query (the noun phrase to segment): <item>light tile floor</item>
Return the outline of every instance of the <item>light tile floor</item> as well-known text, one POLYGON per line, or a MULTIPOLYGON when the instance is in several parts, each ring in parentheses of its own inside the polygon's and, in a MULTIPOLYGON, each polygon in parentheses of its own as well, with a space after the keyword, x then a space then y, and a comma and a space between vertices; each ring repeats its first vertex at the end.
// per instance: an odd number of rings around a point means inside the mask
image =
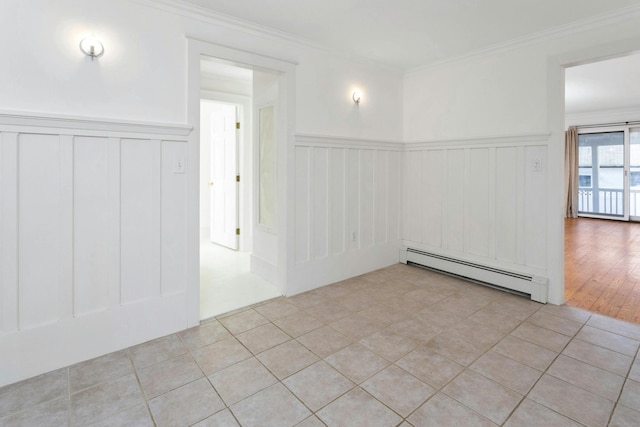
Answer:
POLYGON ((526 299, 413 267, 400 264, 290 298, 279 298, 203 322, 201 326, 56 371, 0 389, 0 426, 297 426, 604 426, 640 426, 640 327, 565 306, 542 305, 526 299))

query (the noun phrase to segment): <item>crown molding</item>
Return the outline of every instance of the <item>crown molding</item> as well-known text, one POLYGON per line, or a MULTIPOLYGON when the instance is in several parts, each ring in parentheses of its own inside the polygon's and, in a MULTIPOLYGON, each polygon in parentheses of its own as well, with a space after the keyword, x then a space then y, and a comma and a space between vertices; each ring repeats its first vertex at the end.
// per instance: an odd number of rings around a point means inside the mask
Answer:
POLYGON ((449 57, 421 66, 407 69, 404 74, 406 76, 412 75, 448 64, 462 62, 485 56, 492 55, 509 51, 519 48, 557 39, 578 33, 596 29, 630 19, 638 19, 640 16, 640 5, 634 5, 625 8, 559 26, 543 31, 527 35, 462 54, 449 57))
POLYGON ((407 76, 432 69, 443 65, 471 60, 477 58, 509 51, 519 48, 556 39, 577 33, 595 29, 623 21, 640 17, 640 5, 634 5, 596 16, 584 19, 489 46, 458 55, 447 57, 416 67, 405 69, 361 56, 359 53, 327 46, 321 43, 283 31, 249 21, 180 0, 128 0, 132 2, 191 19, 262 37, 268 37, 274 40, 284 41, 296 45, 314 49, 346 59, 381 69, 394 74, 407 76))
POLYGON ((402 77, 403 69, 364 57, 356 52, 343 50, 330 47, 318 42, 283 31, 225 14, 180 0, 129 0, 129 1, 195 20, 224 27, 233 30, 261 37, 267 37, 273 40, 283 41, 298 46, 314 49, 365 65, 372 66, 402 77))

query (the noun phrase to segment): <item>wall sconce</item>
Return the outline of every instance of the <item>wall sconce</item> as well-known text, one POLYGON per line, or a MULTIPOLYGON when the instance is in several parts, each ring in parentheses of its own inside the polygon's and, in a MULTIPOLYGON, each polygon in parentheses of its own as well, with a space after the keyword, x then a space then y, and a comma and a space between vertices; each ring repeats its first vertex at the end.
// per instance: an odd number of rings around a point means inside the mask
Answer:
POLYGON ((352 97, 353 100, 355 104, 359 105, 361 98, 361 92, 356 90, 356 91, 353 92, 352 97))
POLYGON ((92 62, 94 58, 99 57, 104 54, 104 47, 100 41, 96 38, 94 36, 90 36, 81 40, 79 46, 80 46, 80 50, 88 56, 90 55, 92 62))

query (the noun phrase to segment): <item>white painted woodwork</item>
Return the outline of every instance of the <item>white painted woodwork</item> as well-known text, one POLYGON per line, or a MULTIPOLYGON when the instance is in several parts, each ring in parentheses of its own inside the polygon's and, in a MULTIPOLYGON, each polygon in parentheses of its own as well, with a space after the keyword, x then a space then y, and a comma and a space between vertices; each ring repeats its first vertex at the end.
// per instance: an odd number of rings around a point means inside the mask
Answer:
POLYGON ((364 140, 335 138, 324 136, 297 135, 295 150, 295 260, 292 285, 288 293, 293 294, 379 268, 398 262, 399 188, 401 168, 401 145, 375 142, 364 140))
POLYGON ((0 125, 0 256, 2 264, 0 287, 0 386, 9 383, 186 328, 186 182, 184 173, 176 173, 176 161, 186 162, 186 139, 188 128, 137 124, 98 122, 70 119, 54 122, 48 117, 3 116, 0 125))
MULTIPOLYGON (((162 193, 161 216, 161 292, 162 296, 177 294, 186 292, 186 242, 185 238, 186 232, 186 175, 175 171, 175 160, 187 161, 186 144, 182 141, 162 141, 162 178, 161 187, 162 193)), ((187 162, 184 167, 189 167, 187 162)))
POLYGON ((135 302, 148 297, 160 295, 160 259, 159 255, 160 223, 160 145, 158 141, 151 141, 127 139, 121 142, 121 295, 121 302, 125 304, 135 302))
POLYGON ((546 230, 547 194, 547 179, 544 166, 539 172, 533 166, 538 159, 545 165, 547 161, 547 141, 545 136, 534 137, 524 135, 519 138, 514 136, 508 141, 494 140, 422 143, 405 145, 403 184, 404 200, 403 204, 404 220, 401 238, 404 246, 506 270, 547 277, 547 235, 546 230))
POLYGON ((60 161, 61 157, 60 136, 23 133, 18 136, 18 208, 19 216, 17 225, 18 231, 18 328, 27 329, 54 322, 60 318, 59 308, 61 287, 60 279, 61 265, 60 250, 63 245, 62 240, 71 236, 63 236, 60 227, 62 208, 60 202, 61 181, 60 161))
POLYGON ((111 287, 112 253, 114 249, 111 236, 119 233, 118 223, 114 223, 111 218, 112 212, 110 208, 113 202, 110 185, 110 160, 110 142, 108 138, 85 137, 79 136, 74 139, 73 179, 74 200, 73 204, 74 278, 74 314, 78 316, 105 309, 114 301, 110 297, 112 291, 120 291, 111 287))

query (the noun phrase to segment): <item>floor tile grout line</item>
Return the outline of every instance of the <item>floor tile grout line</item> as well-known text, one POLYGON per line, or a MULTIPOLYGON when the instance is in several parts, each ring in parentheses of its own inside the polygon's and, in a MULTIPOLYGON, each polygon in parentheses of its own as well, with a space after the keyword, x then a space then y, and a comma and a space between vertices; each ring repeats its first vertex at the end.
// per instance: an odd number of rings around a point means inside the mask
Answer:
MULTIPOLYGON (((595 395, 595 393, 570 383, 562 379, 556 377, 549 373, 548 372, 551 367, 562 354, 568 346, 576 337, 584 327, 585 327, 591 316, 589 316, 579 329, 574 335, 563 347, 557 354, 554 358, 548 365, 541 375, 531 387, 525 396, 527 399, 532 390, 533 391, 535 387, 545 375, 548 375, 571 386, 572 386, 595 395)), ((542 406, 571 420, 579 424, 583 424, 568 415, 560 413, 554 409, 549 407, 543 403, 535 400, 531 399, 537 404, 542 406)), ((613 410, 612 410, 608 417, 611 417, 613 410)), ((615 401, 614 403, 614 408, 615 410, 615 401)))
MULTIPOLYGON (((430 400, 439 393, 443 393, 447 396, 474 413, 490 421, 487 417, 481 414, 472 408, 470 408, 462 402, 458 401, 455 397, 448 395, 444 390, 448 385, 452 383, 464 373, 465 371, 470 370, 474 372, 471 367, 475 362, 485 355, 514 330, 534 314, 538 312, 540 308, 537 309, 537 310, 527 317, 519 322, 510 332, 504 333, 501 339, 478 356, 471 362, 467 365, 463 365, 463 369, 457 374, 444 384, 440 388, 436 387, 437 392, 419 406, 406 417, 409 418, 414 413, 419 410, 419 408, 430 400)), ((462 319, 461 321, 467 320, 473 315, 487 307, 495 301, 491 301, 472 313, 462 319)), ((526 396, 514 391, 514 392, 522 397, 510 414, 506 417, 504 422, 506 422, 512 414, 519 406, 526 396)), ((509 388, 487 377, 480 373, 477 373, 486 379, 510 390, 509 388)), ((454 327, 450 327, 449 329, 445 329, 435 336, 439 335, 456 328, 454 327)), ((451 360, 446 356, 441 354, 436 351, 436 353, 449 360, 451 360)), ((433 337, 430 341, 436 337, 433 337)), ((499 330, 498 332, 502 334, 499 330)))
MULTIPOLYGON (((552 366, 569 344, 575 340, 582 341, 575 337, 577 337, 581 330, 587 325, 591 318, 590 315, 585 322, 583 322, 580 328, 572 337, 571 335, 569 340, 563 347, 556 355, 553 360, 542 373, 541 377, 534 384, 524 396, 523 399, 528 396, 530 391, 531 391, 542 377, 547 374, 550 367, 552 366)), ((519 320, 518 326, 514 327, 510 332, 506 332, 499 341, 492 346, 477 357, 469 364, 465 366, 461 373, 467 371, 467 370, 475 372, 471 367, 478 359, 482 357, 490 351, 501 341, 506 337, 510 335, 517 327, 527 321, 529 318, 537 313, 540 313, 541 308, 539 308, 527 318, 523 320, 519 320)), ((132 356, 129 351, 131 347, 126 349, 130 364, 133 366, 133 370, 139 387, 141 391, 147 407, 147 410, 150 416, 152 421, 155 422, 149 406, 148 404, 149 400, 147 398, 139 378, 139 370, 132 361, 132 356)), ((390 361, 384 358, 386 362, 385 367, 377 371, 358 383, 355 383, 354 387, 349 390, 360 388, 369 395, 372 395, 367 390, 362 387, 362 384, 374 376, 386 369, 390 366, 398 366, 394 364, 397 361, 390 361)), ((193 360, 193 351, 187 347, 185 342, 182 336, 178 332, 174 335, 176 335, 186 350, 186 352, 168 359, 164 361, 159 362, 140 369, 146 369, 176 358, 180 357, 185 354, 189 353, 193 360)), ((267 370, 273 375, 273 374, 257 357, 258 355, 263 353, 274 347, 270 347, 270 348, 255 354, 250 350, 239 340, 238 341, 237 335, 232 333, 227 329, 225 325, 218 321, 218 322, 226 331, 230 333, 230 337, 232 337, 241 344, 244 348, 248 350, 252 357, 258 360, 267 370)), ((68 420, 69 424, 71 423, 70 419, 71 415, 71 402, 70 373, 69 366, 64 369, 66 369, 67 388, 68 406, 68 420)), ((296 338, 291 335, 283 330, 277 325, 274 323, 279 319, 273 319, 267 318, 268 323, 270 323, 283 333, 289 338, 286 342, 294 341, 306 348, 303 344, 299 343, 296 338)), ((634 363, 638 356, 639 349, 636 346, 635 357, 631 356, 631 362, 630 366, 627 370, 625 381, 629 379, 629 375, 634 363)), ((460 321, 455 324, 458 325, 462 322, 467 320, 474 314, 482 310, 492 303, 492 301, 477 310, 460 321)), ((632 338, 628 337, 624 335, 617 334, 616 332, 610 331, 606 329, 601 329, 600 327, 589 325, 599 330, 621 336, 621 337, 630 339, 636 341, 632 338)), ((268 301, 250 307, 245 310, 240 310, 240 312, 246 311, 252 309, 257 313, 262 315, 255 307, 267 304, 268 301)), ((202 373, 204 377, 206 377, 211 385, 217 393, 217 391, 211 382, 207 375, 205 375, 203 370, 197 362, 195 362, 198 367, 202 373)), ((362 339, 352 338, 351 336, 347 336, 352 343, 348 345, 353 345, 359 342, 362 339)), ((568 319, 560 316, 556 316, 555 314, 546 312, 543 314, 547 315, 560 318, 567 320, 573 321, 572 319, 568 319)), ((335 368, 330 363, 326 362, 326 358, 319 357, 319 360, 325 361, 331 368, 335 370, 335 368)), ((280 383, 284 385, 283 380, 287 378, 280 379, 274 375, 276 379, 276 383, 275 384, 280 383)), ((326 323, 323 321, 320 322, 324 325, 320 327, 327 326, 335 330, 330 323, 326 323)), ((456 327, 457 326, 452 326, 448 329, 444 329, 438 333, 438 335, 443 333, 456 327)), ((366 308, 356 311, 349 309, 352 314, 356 314, 367 309, 366 308)), ((419 405, 418 408, 420 407, 438 393, 436 393, 426 400, 419 405)), ((385 403, 379 400, 374 396, 370 396, 374 399, 379 402, 386 407, 388 407, 385 403)), ((617 353, 615 350, 612 350, 597 344, 589 343, 590 344, 598 346, 617 353)), ((549 329, 544 326, 535 325, 542 328, 554 332, 558 333, 552 329, 549 329)), ((519 407, 522 401, 522 400, 516 405, 514 409, 510 415, 519 407)), ((381 285, 376 283, 368 285, 375 287, 381 287, 381 285)), ((220 411, 214 412, 214 414, 225 409, 230 409, 230 407, 225 404, 225 408, 220 410, 220 411)), ((614 401, 614 406, 619 403, 620 393, 615 403, 614 401)), ((435 303, 427 304, 425 308, 427 308, 437 303, 436 301, 435 303)), ((385 305, 378 302, 371 306, 385 305)), ((330 300, 333 304, 339 297, 330 300)), ((314 417, 317 411, 310 411, 314 417)), ((407 292, 401 292, 396 295, 403 295, 407 292)), ((298 311, 299 310, 306 312, 306 310, 298 307, 298 311)), ((384 328, 375 328, 378 330, 384 330, 384 328)), ((595 366, 589 363, 583 362, 591 366, 595 366)), ((612 416, 614 411, 610 412, 610 417, 612 416)), ((401 416, 400 417, 406 420, 410 415, 405 418, 401 416)), ((308 350, 317 357, 317 355, 308 349, 308 350)), ((40 402, 40 404, 46 403, 52 400, 45 402, 40 402)), ((79 390, 76 392, 80 392, 87 389, 79 390)), ((549 408, 552 412, 557 412, 552 409, 549 408)), ((406 354, 410 354, 409 353, 415 350, 411 350, 406 354)), ((478 375, 485 376, 481 373, 478 373, 478 375)), ((447 386, 445 384, 440 390, 447 386)), ((488 377, 488 380, 495 381, 488 377)), ((336 331, 343 335, 341 331, 336 331)), ((96 386, 104 383, 100 383, 95 385, 96 386)), ((508 416, 505 422, 510 418, 508 416)), ((453 294, 460 292, 459 290, 453 294)), ((213 319, 215 320, 218 318, 214 317, 213 319)), ((240 361, 235 364, 243 362, 240 361)), ((401 366, 397 368, 402 369, 401 366)), ((408 374, 413 376, 410 372, 408 374)), ((233 411, 230 411, 232 414, 233 416, 233 411)), ((412 317, 413 315, 416 313, 412 313, 412 317)), ((400 357, 400 359, 406 355, 400 357)), ((454 380, 451 380, 448 384, 454 380)), ((278 299, 277 297, 273 300, 278 299)), ((345 394, 349 392, 348 390, 345 394)), ((295 393, 293 393, 296 398, 295 393)), ((389 409, 393 411, 390 407, 389 409)), ((212 319, 207 320, 211 321, 212 319)), ((259 325, 258 327, 263 325, 259 325)), ((199 347, 201 348, 205 346, 199 347)), ((294 375, 294 373, 290 375, 294 375)), ((188 384, 192 382, 186 383, 188 384)), ((597 366, 594 367, 598 368, 597 366)))
POLYGON ((143 387, 141 382, 139 378, 138 371, 133 362, 133 358, 128 349, 127 350, 127 355, 131 364, 133 368, 133 375, 134 373, 139 388, 142 396, 144 400, 145 405, 150 418, 155 427, 157 423, 154 415, 151 409, 150 405, 143 387))
MULTIPOLYGON (((505 338, 511 335, 511 333, 535 314, 543 307, 539 307, 539 308, 523 319, 522 320, 518 319, 519 323, 509 332, 503 335, 502 338, 477 357, 462 370, 438 390, 465 407, 470 410, 486 419, 489 419, 487 417, 479 413, 454 397, 447 394, 444 390, 448 385, 452 383, 464 373, 468 370, 475 372, 471 367, 473 364, 489 352, 505 338)), ((501 425, 504 425, 527 397, 529 393, 535 386, 540 379, 545 374, 546 370, 545 370, 531 387, 527 393, 523 395, 513 390, 511 390, 522 397, 520 399, 505 419, 501 425)), ((477 373, 488 380, 510 390, 511 389, 488 377, 481 373, 477 373)), ((465 320, 474 314, 491 304, 489 303, 479 310, 466 317, 465 320)), ((553 362, 548 365, 551 366, 553 362)))
POLYGON ((71 427, 71 388, 70 371, 70 367, 66 367, 67 376, 67 426, 71 427))
MULTIPOLYGON (((618 406, 627 407, 619 402, 621 398, 628 381, 632 381, 634 380, 628 377, 633 369, 634 365, 638 359, 640 351, 640 346, 636 351, 632 358, 631 363, 628 369, 622 386, 618 395, 617 399, 614 403, 614 408, 611 413, 608 422, 610 424, 618 406)), ((634 408, 629 408, 632 409, 634 408)))

